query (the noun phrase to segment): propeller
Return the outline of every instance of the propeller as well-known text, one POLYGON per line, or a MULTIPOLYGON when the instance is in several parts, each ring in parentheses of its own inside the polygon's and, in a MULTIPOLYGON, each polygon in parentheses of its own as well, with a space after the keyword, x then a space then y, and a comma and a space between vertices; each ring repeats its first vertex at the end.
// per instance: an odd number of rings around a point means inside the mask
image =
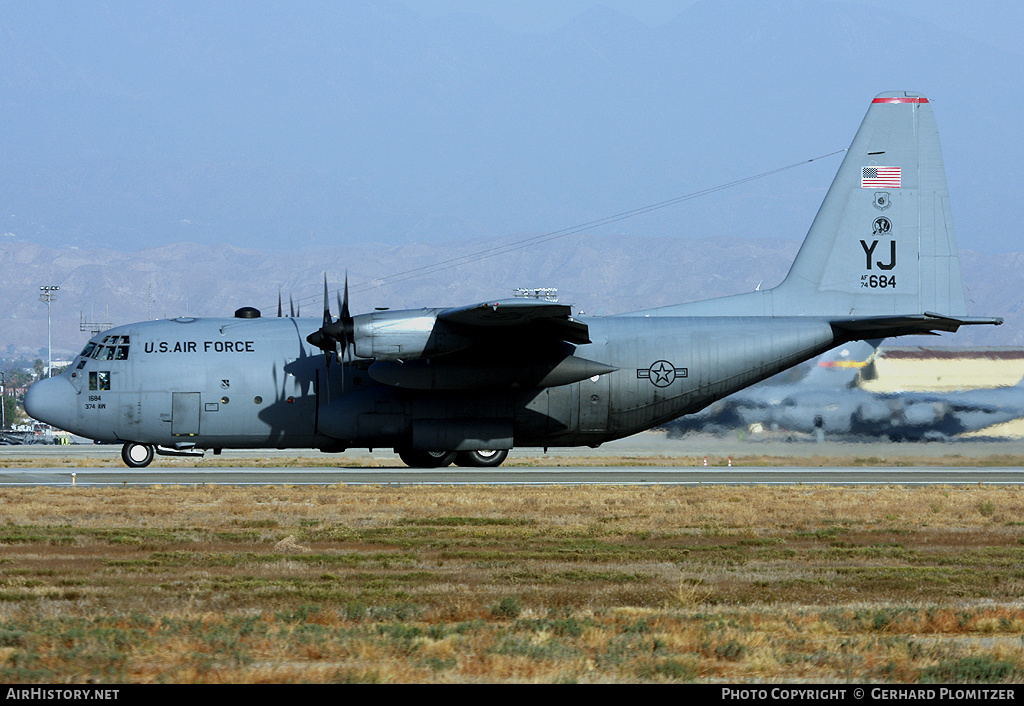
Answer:
POLYGON ((329 306, 329 298, 326 275, 324 279, 324 308, 322 327, 308 336, 306 341, 324 351, 329 367, 332 352, 338 356, 339 362, 344 362, 350 347, 354 342, 354 322, 349 310, 348 276, 346 272, 344 294, 344 299, 338 299, 340 314, 336 321, 332 319, 329 306))
MULTIPOLYGON (((295 319, 298 315, 297 310, 292 298, 291 293, 289 296, 289 303, 290 317, 295 319)), ((278 318, 283 317, 282 295, 279 287, 279 292, 277 314, 278 318)))

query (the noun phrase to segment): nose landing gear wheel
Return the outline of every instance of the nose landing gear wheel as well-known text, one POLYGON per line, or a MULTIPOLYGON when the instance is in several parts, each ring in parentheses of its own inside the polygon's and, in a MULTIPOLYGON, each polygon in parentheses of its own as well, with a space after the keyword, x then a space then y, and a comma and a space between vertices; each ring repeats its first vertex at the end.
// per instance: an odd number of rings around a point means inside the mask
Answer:
POLYGON ((124 444, 121 453, 122 459, 126 466, 133 468, 142 468, 148 466, 152 461, 154 457, 154 447, 150 445, 129 442, 124 444))
POLYGON ((464 467, 496 467, 501 465, 508 456, 508 450, 476 450, 478 451, 457 452, 455 460, 456 465, 464 467))

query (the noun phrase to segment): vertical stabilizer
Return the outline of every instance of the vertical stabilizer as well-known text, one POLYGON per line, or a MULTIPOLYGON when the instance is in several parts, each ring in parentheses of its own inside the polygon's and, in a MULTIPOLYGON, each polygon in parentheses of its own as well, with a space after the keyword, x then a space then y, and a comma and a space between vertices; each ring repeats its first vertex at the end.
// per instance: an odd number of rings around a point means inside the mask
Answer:
POLYGON ((819 357, 801 381, 805 387, 816 387, 834 389, 853 386, 861 371, 872 357, 881 343, 880 339, 868 341, 857 341, 842 345, 819 357))
POLYGON ((887 92, 875 97, 784 282, 773 290, 772 305, 774 315, 889 316, 932 312, 953 318, 967 313, 938 132, 930 104, 924 96, 908 92, 887 92))

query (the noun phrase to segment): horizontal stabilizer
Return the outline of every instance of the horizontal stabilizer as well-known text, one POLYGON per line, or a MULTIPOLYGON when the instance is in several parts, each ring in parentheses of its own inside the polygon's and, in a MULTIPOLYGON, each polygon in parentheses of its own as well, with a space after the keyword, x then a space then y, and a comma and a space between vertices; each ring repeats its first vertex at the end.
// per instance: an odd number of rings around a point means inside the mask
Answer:
POLYGON ((1002 325, 1003 318, 957 317, 952 317, 928 312, 916 316, 889 316, 862 318, 838 319, 830 322, 834 329, 848 333, 852 339, 866 339, 910 335, 933 334, 940 331, 947 332, 956 332, 962 325, 1002 325))

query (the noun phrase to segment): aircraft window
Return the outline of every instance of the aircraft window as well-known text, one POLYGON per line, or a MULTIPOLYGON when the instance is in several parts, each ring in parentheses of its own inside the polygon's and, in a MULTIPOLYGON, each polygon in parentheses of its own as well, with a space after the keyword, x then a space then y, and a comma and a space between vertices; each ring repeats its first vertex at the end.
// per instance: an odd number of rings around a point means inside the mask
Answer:
POLYGON ((89 358, 98 345, 90 341, 83 350, 80 355, 84 358, 89 358))
POLYGON ((114 358, 116 360, 126 360, 128 357, 128 352, 129 348, 126 344, 117 346, 114 358))
POLYGON ((110 390, 110 371, 91 371, 89 374, 89 391, 99 391, 110 390))
POLYGON ((99 359, 104 360, 110 360, 114 359, 114 355, 115 349, 113 346, 104 346, 103 351, 99 357, 99 359))

